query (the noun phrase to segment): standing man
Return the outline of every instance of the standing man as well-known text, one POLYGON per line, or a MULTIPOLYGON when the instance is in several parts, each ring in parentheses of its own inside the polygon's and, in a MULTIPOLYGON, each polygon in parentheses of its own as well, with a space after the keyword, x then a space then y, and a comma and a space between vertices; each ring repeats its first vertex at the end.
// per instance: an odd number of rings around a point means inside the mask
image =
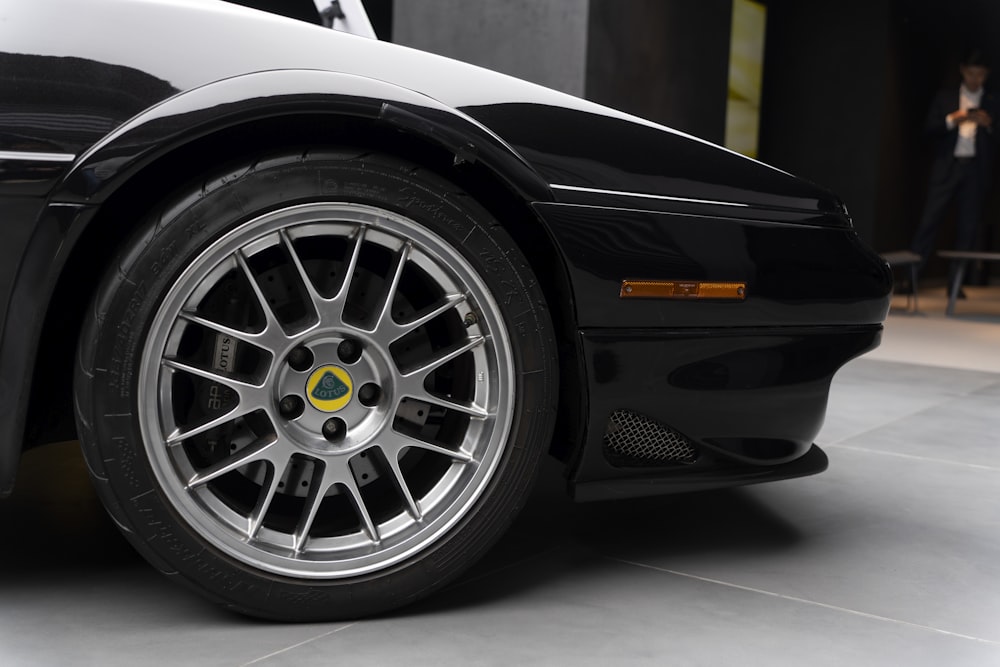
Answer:
MULTIPOLYGON (((939 91, 935 97, 928 114, 924 129, 934 142, 935 154, 930 176, 925 207, 911 244, 911 250, 920 255, 924 264, 932 252, 937 232, 946 215, 951 202, 955 200, 957 211, 957 229, 955 249, 968 251, 973 248, 991 173, 998 140, 993 124, 1000 112, 997 99, 983 87, 990 71, 982 52, 974 49, 963 59, 959 68, 963 82, 958 90, 950 89, 939 91)), ((955 276, 949 274, 949 289, 955 276)))

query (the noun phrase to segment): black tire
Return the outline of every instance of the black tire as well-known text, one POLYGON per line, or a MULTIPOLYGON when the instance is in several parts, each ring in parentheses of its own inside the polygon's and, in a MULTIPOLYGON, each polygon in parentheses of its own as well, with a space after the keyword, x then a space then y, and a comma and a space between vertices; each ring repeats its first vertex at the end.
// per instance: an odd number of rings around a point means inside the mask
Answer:
POLYGON ((164 201, 143 218, 98 289, 80 336, 75 391, 79 437, 100 497, 125 535, 150 563, 226 607, 261 618, 310 621, 354 618, 406 605, 440 588, 476 561, 506 528, 525 500, 553 428, 557 380, 553 330, 541 292, 525 259, 501 225, 477 202, 441 176, 393 156, 328 149, 271 155, 208 175, 164 201), (393 337, 435 311, 436 316, 399 339, 393 337))

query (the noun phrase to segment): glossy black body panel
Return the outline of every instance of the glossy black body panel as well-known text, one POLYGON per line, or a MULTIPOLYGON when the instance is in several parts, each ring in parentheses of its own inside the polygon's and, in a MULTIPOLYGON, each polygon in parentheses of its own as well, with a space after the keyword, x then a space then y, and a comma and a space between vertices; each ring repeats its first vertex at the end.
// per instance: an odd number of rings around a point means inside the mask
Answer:
MULTIPOLYGON (((689 136, 593 103, 460 62, 222 3, 167 3, 150 0, 89 0, 84 11, 71 0, 0 3, 0 400, 8 408, 0 414, 0 496, 10 491, 26 427, 26 416, 43 327, 59 277, 68 264, 99 274, 73 251, 115 196, 204 139, 267 122, 269 145, 279 145, 283 125, 313 117, 331 125, 360 121, 446 152, 458 163, 475 163, 530 213, 525 221, 556 249, 553 263, 535 267, 537 273, 559 273, 557 298, 565 304, 563 367, 579 374, 578 404, 562 416, 578 439, 562 451, 572 480, 588 489, 581 497, 615 496, 614 479, 625 489, 655 491, 767 479, 818 470, 819 454, 806 453, 822 418, 830 378, 842 362, 874 344, 889 302, 888 268, 856 237, 841 202, 825 189, 689 136), (713 453, 685 486, 677 471, 654 473, 614 469, 602 458, 600 438, 609 411, 623 404, 671 424, 683 410, 679 429, 713 453), (749 296, 743 302, 622 301, 617 289, 624 278, 746 281, 749 296), (780 460, 741 451, 740 439, 795 443, 780 460), (726 425, 724 432, 704 431, 697 420, 726 425)), ((184 179, 226 162, 227 154, 197 155, 184 179)))
POLYGON ((731 202, 766 207, 823 213, 840 213, 841 207, 832 193, 780 171, 708 143, 631 118, 597 114, 591 109, 576 109, 529 103, 517 103, 462 108, 465 112, 492 128, 520 152, 549 183, 609 190, 616 190, 696 200, 731 202))
POLYGON ((540 203, 535 206, 558 241, 571 273, 579 327, 643 327, 670 328, 879 323, 885 318, 892 279, 887 266, 863 244, 853 229, 767 220, 764 212, 750 208, 720 210, 701 204, 702 214, 653 212, 604 207, 540 203), (713 301, 622 299, 619 295, 622 279, 641 279, 746 282, 747 298, 741 301, 713 301))
POLYGON ((18 150, 78 154, 131 118, 180 91, 168 82, 149 73, 130 67, 87 57, 46 55, 44 45, 36 43, 35 50, 29 51, 0 53, 0 71, 4 72, 3 112, 0 116, 1 150, 18 150))

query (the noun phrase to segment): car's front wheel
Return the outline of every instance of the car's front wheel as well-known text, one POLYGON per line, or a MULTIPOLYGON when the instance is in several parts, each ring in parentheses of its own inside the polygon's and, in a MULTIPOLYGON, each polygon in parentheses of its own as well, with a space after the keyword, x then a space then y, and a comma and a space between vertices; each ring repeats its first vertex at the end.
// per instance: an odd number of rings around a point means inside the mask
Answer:
POLYGON ((102 499, 126 534, 151 562, 226 605, 252 615, 286 619, 331 619, 368 614, 405 604, 443 585, 478 558, 501 532, 525 499, 539 456, 551 435, 556 384, 552 327, 532 272, 511 239, 483 207, 439 176, 391 156, 329 151, 272 156, 209 176, 165 201, 146 217, 102 283, 81 336, 76 389, 80 437, 102 499))

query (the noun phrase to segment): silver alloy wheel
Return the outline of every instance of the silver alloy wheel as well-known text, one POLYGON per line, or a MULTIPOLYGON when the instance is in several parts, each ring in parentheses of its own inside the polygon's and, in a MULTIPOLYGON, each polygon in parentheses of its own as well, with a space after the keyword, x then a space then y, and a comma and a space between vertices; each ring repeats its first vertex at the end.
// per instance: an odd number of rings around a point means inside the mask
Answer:
POLYGON ((240 562, 271 573, 300 578, 341 578, 377 572, 429 548, 467 514, 492 480, 510 434, 515 397, 511 347, 498 305, 477 272, 456 248, 420 224, 387 210, 351 203, 315 203, 282 208, 238 226, 213 243, 182 271, 156 312, 141 357, 138 380, 139 423, 150 465, 165 496, 186 522, 207 541, 240 562))

